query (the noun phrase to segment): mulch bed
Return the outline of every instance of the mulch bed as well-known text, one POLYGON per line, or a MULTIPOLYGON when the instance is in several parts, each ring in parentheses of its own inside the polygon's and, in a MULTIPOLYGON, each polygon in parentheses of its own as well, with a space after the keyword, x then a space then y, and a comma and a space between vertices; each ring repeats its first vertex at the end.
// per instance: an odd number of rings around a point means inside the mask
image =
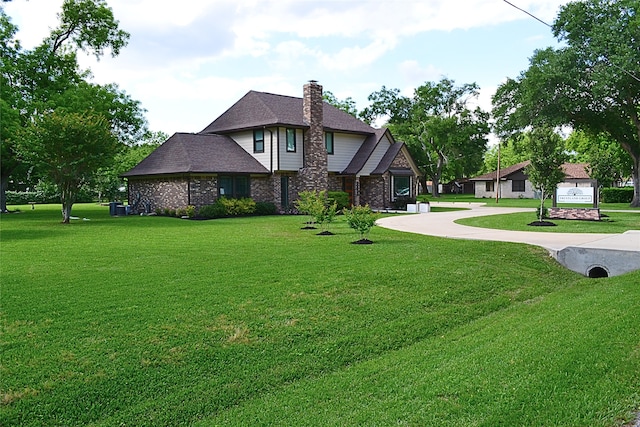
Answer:
POLYGON ((552 222, 546 221, 535 221, 530 223, 529 222, 528 226, 556 226, 556 224, 552 222))

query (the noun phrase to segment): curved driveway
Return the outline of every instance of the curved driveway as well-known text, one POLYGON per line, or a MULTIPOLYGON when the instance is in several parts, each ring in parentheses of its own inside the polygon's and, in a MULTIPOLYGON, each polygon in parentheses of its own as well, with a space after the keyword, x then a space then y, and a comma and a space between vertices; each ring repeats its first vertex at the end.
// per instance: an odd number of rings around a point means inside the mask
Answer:
POLYGON ((481 228, 455 224, 455 220, 472 217, 523 212, 535 212, 530 208, 515 208, 485 207, 483 203, 436 203, 431 206, 466 208, 465 210, 446 212, 436 212, 408 215, 400 215, 378 219, 377 224, 383 227, 400 231, 450 238, 514 242, 530 244, 543 247, 554 254, 567 247, 576 247, 636 251, 640 251, 640 230, 634 230, 619 234, 556 233, 552 232, 520 231, 512 231, 481 228))

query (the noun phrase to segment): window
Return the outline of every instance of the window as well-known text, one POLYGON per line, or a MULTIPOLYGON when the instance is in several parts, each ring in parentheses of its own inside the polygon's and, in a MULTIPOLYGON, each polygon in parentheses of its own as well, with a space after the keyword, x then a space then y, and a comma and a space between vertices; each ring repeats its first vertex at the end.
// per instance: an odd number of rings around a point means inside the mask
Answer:
POLYGON ((410 188, 411 184, 411 180, 409 176, 393 176, 393 191, 394 199, 400 197, 408 197, 411 195, 410 188))
POLYGON ((523 180, 512 180, 512 192, 524 192, 525 190, 525 181, 523 180))
POLYGON ((218 194, 220 197, 233 198, 237 198, 250 197, 250 193, 249 176, 239 175, 237 176, 219 176, 218 181, 218 194))
POLYGON ((488 181, 486 182, 485 191, 489 192, 493 192, 494 190, 494 181, 488 181))
POLYGON ((328 154, 334 154, 334 136, 333 132, 326 132, 325 135, 325 146, 328 154))
POLYGON ((295 152, 296 150, 296 130, 291 128, 287 128, 286 131, 286 151, 289 152, 295 152))
POLYGON ((254 130, 253 137, 254 152, 257 153, 263 153, 264 151, 264 130, 260 129, 256 129, 258 130, 254 130))

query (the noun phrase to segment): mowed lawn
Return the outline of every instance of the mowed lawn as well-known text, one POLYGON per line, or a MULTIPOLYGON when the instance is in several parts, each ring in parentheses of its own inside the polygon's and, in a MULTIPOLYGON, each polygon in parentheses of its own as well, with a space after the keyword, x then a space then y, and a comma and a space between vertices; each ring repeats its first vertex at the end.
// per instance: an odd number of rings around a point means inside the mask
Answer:
POLYGON ((80 218, 67 226, 60 224, 59 207, 51 205, 0 217, 1 326, 0 351, 0 425, 39 426, 279 425, 284 426, 404 425, 417 426, 621 426, 632 422, 640 409, 640 272, 606 279, 588 279, 562 268, 540 248, 516 244, 439 239, 376 228, 371 232, 372 245, 351 245, 359 237, 340 219, 331 229, 335 236, 318 236, 314 230, 302 230, 306 217, 282 216, 193 221, 159 217, 109 218, 107 207, 76 205, 72 214, 80 218))

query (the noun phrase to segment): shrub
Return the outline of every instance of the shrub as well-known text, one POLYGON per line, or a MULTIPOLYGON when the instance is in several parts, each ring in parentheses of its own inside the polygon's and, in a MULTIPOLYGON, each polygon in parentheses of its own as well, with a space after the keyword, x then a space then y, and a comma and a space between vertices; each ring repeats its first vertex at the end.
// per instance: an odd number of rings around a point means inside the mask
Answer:
POLYGON ((426 194, 421 194, 416 197, 416 202, 427 203, 429 203, 429 196, 426 194))
POLYGON ((364 239, 375 225, 376 220, 378 215, 373 212, 368 205, 363 206, 354 206, 350 209, 344 209, 343 211, 346 217, 349 226, 360 233, 360 240, 364 239))
POLYGON ((274 203, 266 202, 256 202, 255 207, 255 215, 259 215, 263 216, 270 215, 275 215, 277 212, 277 208, 275 204, 274 203))
POLYGON ((341 211, 345 208, 350 208, 349 195, 347 192, 337 191, 328 191, 327 194, 327 198, 330 204, 335 201, 337 211, 341 211))
POLYGON ((250 198, 234 199, 224 197, 220 197, 214 204, 202 207, 199 211, 199 216, 205 218, 216 218, 234 216, 242 216, 254 214, 256 210, 256 202, 250 198))
POLYGON ((195 206, 191 205, 190 205, 185 208, 185 212, 186 214, 189 218, 193 218, 195 216, 196 210, 195 206))
POLYGON ((397 210, 406 210, 407 208, 407 204, 416 203, 416 199, 408 196, 400 196, 402 197, 397 197, 392 203, 393 208, 397 210))
POLYGON ((631 203, 633 196, 633 187, 612 187, 610 188, 603 188, 600 193, 601 197, 601 202, 606 203, 631 203))
POLYGON ((324 208, 324 196, 323 192, 309 191, 303 191, 298 194, 299 198, 294 203, 300 213, 309 215, 310 218, 309 223, 314 224, 317 216, 321 213, 324 208))

